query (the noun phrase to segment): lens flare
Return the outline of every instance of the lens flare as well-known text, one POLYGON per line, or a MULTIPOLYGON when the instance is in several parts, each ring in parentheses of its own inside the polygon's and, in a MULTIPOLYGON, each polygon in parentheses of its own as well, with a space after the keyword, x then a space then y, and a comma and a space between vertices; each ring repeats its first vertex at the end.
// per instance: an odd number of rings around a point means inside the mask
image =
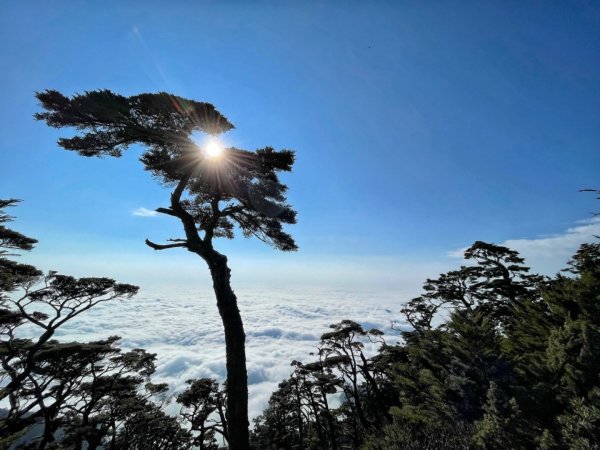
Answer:
POLYGON ((221 143, 215 140, 210 140, 204 147, 204 152, 207 158, 217 158, 222 155, 224 149, 221 143))

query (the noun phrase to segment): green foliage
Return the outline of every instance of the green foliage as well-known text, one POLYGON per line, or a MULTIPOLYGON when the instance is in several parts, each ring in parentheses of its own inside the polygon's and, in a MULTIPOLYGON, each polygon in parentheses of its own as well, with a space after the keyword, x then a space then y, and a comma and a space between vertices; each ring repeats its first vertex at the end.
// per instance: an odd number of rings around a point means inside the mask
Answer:
POLYGON ((484 406, 484 413, 482 419, 475 424, 474 444, 476 448, 488 450, 498 450, 507 448, 516 449, 531 448, 527 445, 526 438, 526 433, 522 430, 523 422, 519 408, 515 398, 508 400, 499 397, 500 393, 497 388, 495 382, 492 382, 489 387, 486 402, 484 406))
POLYGON ((580 398, 575 398, 570 401, 569 408, 566 413, 558 417, 557 421, 560 426, 560 438, 565 447, 575 450, 592 449, 600 448, 600 388, 596 387, 588 394, 588 399, 580 398))
POLYGON ((467 450, 471 448, 471 428, 464 423, 455 423, 450 426, 437 423, 433 421, 428 421, 417 424, 394 420, 393 422, 385 426, 375 434, 368 435, 361 449, 365 450, 467 450))
POLYGON ((299 435, 303 433, 304 448, 328 449, 346 446, 371 450, 406 449, 528 449, 597 448, 600 410, 600 244, 584 244, 569 263, 566 273, 549 279, 530 273, 519 254, 505 247, 478 242, 465 251, 465 257, 475 263, 426 281, 423 295, 409 302, 403 310, 413 328, 402 333, 403 343, 388 346, 380 332, 368 333, 357 323, 347 320, 331 326, 332 330, 322 336, 317 361, 306 364, 294 363, 295 371, 273 396, 266 411, 257 421, 255 436, 264 448, 294 448, 300 444, 299 435), (364 339, 377 339, 381 344, 377 355, 364 355, 364 339), (330 408, 326 399, 340 394, 343 400, 339 408, 330 408), (298 399, 292 395, 295 381, 300 388, 298 399), (328 390, 316 389, 321 379, 328 390), (332 427, 320 418, 332 418, 332 427), (391 402, 380 401, 381 397, 395 399, 391 402), (305 417, 301 428, 298 417, 305 417), (294 414, 299 409, 303 415, 294 414))

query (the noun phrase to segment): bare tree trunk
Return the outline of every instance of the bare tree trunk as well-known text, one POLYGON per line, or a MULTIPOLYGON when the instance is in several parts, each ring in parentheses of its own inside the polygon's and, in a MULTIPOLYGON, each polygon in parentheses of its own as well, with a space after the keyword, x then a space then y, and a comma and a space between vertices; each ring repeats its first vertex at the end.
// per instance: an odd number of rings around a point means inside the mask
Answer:
POLYGON ((323 398, 323 402, 325 407, 327 424, 330 430, 331 438, 331 450, 337 450, 338 446, 337 445, 337 441, 335 425, 333 419, 329 405, 327 399, 325 389, 321 385, 321 394, 323 398))
POLYGON ((297 405, 297 418, 298 422, 299 442, 300 449, 304 449, 304 439, 303 441, 304 433, 302 415, 302 404, 299 387, 299 381, 297 377, 295 380, 295 394, 297 405))
POLYGON ((213 202, 213 213, 216 217, 211 228, 206 229, 204 239, 200 238, 194 217, 186 211, 181 202, 181 196, 191 177, 191 173, 187 173, 179 182, 171 197, 171 210, 159 208, 157 211, 178 217, 181 221, 188 241, 164 245, 157 245, 146 239, 146 244, 156 250, 161 250, 176 247, 184 247, 200 256, 207 264, 210 270, 218 308, 224 327, 226 350, 227 387, 226 414, 227 424, 224 428, 224 434, 227 438, 230 450, 249 450, 248 392, 245 347, 245 336, 242 319, 237 304, 237 299, 230 285, 230 277, 231 271, 227 264, 227 257, 216 251, 212 246, 213 231, 220 213, 218 209, 218 199, 213 202))
POLYGON ((226 351, 227 385, 227 424, 229 449, 234 450, 249 450, 248 395, 245 344, 245 336, 242 319, 237 304, 237 299, 230 285, 230 270, 227 264, 227 257, 213 250, 205 257, 210 269, 219 312, 224 326, 226 351))

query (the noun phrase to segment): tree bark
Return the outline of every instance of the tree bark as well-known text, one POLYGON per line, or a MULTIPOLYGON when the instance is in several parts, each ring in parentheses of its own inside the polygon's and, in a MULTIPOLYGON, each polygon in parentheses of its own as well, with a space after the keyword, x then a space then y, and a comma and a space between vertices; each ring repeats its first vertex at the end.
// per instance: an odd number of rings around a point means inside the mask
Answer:
POLYGON ((230 270, 227 264, 227 258, 213 249, 205 258, 210 270, 213 282, 213 286, 217 301, 217 306, 223 323, 225 336, 226 352, 227 383, 226 387, 227 393, 227 423, 229 450, 249 450, 248 395, 245 344, 245 334, 241 317, 237 304, 237 299, 230 285, 230 270))
MULTIPOLYGON (((227 264, 227 257, 212 248, 213 227, 216 223, 204 230, 206 234, 203 240, 199 237, 197 225, 193 216, 185 210, 181 203, 181 196, 191 177, 191 172, 181 178, 177 186, 171 195, 171 209, 169 214, 179 218, 182 223, 186 237, 185 245, 181 242, 176 245, 182 245, 190 251, 200 256, 207 264, 210 270, 219 313, 223 322, 226 350, 226 364, 227 374, 226 385, 227 397, 226 401, 227 407, 226 415, 227 423, 225 429, 230 450, 249 450, 248 392, 245 347, 245 336, 242 319, 237 304, 237 299, 230 285, 230 277, 231 271, 227 264)), ((146 240, 146 244, 156 250, 174 247, 172 243, 166 246, 160 246, 146 240)), ((218 201, 213 207, 213 214, 219 216, 218 201)))

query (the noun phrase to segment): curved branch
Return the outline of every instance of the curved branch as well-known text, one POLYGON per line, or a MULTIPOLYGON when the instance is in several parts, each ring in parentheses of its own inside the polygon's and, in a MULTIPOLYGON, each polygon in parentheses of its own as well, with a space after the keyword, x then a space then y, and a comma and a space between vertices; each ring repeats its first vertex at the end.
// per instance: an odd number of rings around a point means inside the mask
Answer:
POLYGON ((181 197, 185 188, 191 177, 191 173, 188 173, 182 177, 176 187, 171 196, 171 207, 175 212, 179 212, 179 209, 183 210, 180 204, 181 197))
POLYGON ((210 245, 214 236, 214 232, 222 215, 219 207, 220 197, 221 196, 217 195, 212 198, 210 204, 212 212, 212 217, 208 224, 204 227, 205 235, 203 241, 210 245))
MULTIPOLYGON (((196 228, 196 224, 193 216, 185 210, 181 203, 181 197, 186 187, 192 176, 191 172, 189 172, 182 177, 171 195, 171 209, 174 213, 174 215, 180 219, 183 225, 187 241, 187 248, 190 250, 195 252, 204 258, 208 250, 205 243, 200 237, 196 228)), ((147 242, 152 248, 159 249, 163 248, 159 248, 153 247, 147 242)), ((165 248, 171 248, 173 245, 171 247, 163 246, 165 248)))

